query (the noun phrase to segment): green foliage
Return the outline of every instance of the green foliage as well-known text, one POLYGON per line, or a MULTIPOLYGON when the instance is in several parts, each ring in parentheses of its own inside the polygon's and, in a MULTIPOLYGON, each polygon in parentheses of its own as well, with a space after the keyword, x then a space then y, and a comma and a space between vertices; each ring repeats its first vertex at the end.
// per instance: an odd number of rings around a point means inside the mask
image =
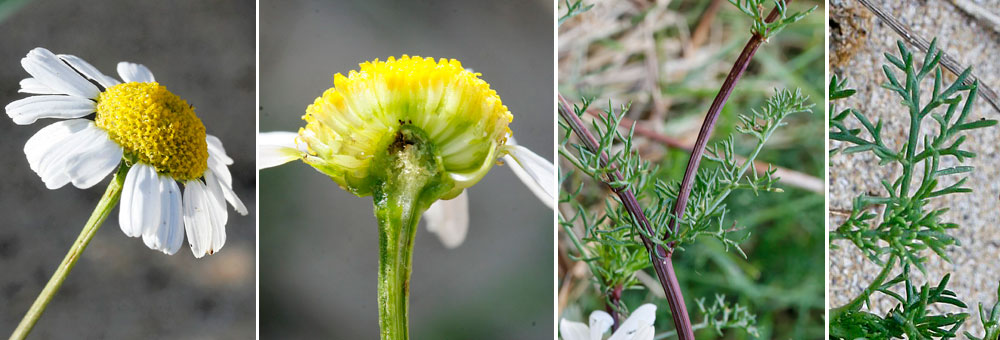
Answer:
MULTIPOLYGON (((569 142, 570 129, 560 122, 565 132, 560 147, 560 155, 589 177, 602 181, 615 190, 631 190, 639 200, 652 201, 643 212, 656 229, 652 235, 638 226, 638 221, 626 211, 618 198, 614 196, 615 204, 607 203, 604 216, 587 218, 587 212, 580 210, 565 222, 570 223, 578 221, 609 222, 614 226, 604 236, 638 236, 634 234, 618 234, 617 229, 623 227, 646 236, 655 243, 668 247, 680 249, 702 236, 710 236, 740 251, 738 244, 744 239, 732 239, 730 233, 740 228, 724 226, 727 209, 725 199, 735 190, 750 190, 756 193, 782 191, 773 185, 777 182, 773 169, 761 175, 749 170, 767 141, 779 127, 785 125, 784 119, 795 113, 811 112, 812 105, 805 102, 809 99, 798 91, 779 90, 760 109, 741 116, 737 131, 753 139, 754 145, 747 160, 737 161, 732 135, 707 150, 706 159, 713 161, 719 166, 702 168, 698 171, 686 214, 679 222, 676 232, 668 233, 666 229, 669 221, 674 218, 671 209, 678 195, 679 184, 676 180, 668 182, 650 175, 656 173, 656 167, 640 159, 633 149, 633 130, 623 133, 617 128, 628 107, 623 106, 619 115, 610 108, 593 121, 591 128, 598 143, 598 152, 590 151, 585 145, 569 142), (609 175, 617 170, 621 174, 623 180, 613 180, 609 175)), ((592 240, 604 239, 608 245, 622 245, 622 237, 599 237, 592 240)), ((574 108, 576 115, 583 115, 590 102, 584 99, 583 106, 574 108)), ((571 192, 561 201, 572 202, 576 194, 571 192)), ((633 237, 628 242, 639 244, 633 237)))
MULTIPOLYGON (((947 231, 958 228, 958 224, 940 221, 947 208, 927 209, 931 199, 950 194, 972 192, 964 186, 966 178, 954 179, 955 175, 967 174, 974 169, 970 166, 941 167, 942 160, 952 156, 959 164, 976 155, 961 148, 965 131, 997 125, 995 120, 968 120, 976 95, 978 83, 964 84, 969 74, 967 69, 951 84, 944 86, 941 69, 938 65, 941 55, 934 40, 922 62, 918 62, 902 42, 898 43, 899 56, 885 53, 888 64, 882 67, 888 81, 883 87, 897 94, 909 114, 910 123, 906 142, 896 150, 883 141, 882 121, 872 122, 863 114, 851 108, 837 112, 831 102, 830 138, 849 144, 841 151, 848 154, 870 151, 879 159, 881 165, 897 163, 903 171, 895 180, 880 182, 887 196, 859 195, 853 201, 851 213, 839 227, 830 233, 830 240, 848 240, 860 249, 869 260, 883 266, 882 272, 863 293, 846 305, 831 311, 831 338, 853 339, 857 338, 884 339, 905 337, 911 339, 954 339, 967 314, 935 314, 930 312, 931 306, 937 304, 966 308, 966 304, 945 288, 950 276, 946 275, 935 288, 924 285, 917 291, 908 276, 911 264, 924 272, 928 249, 950 262, 945 249, 958 243, 947 231), (883 317, 860 310, 876 290, 900 302, 883 317), (929 98, 922 97, 920 86, 931 75, 934 84, 929 98), (903 272, 887 282, 882 283, 897 261, 903 266, 903 272), (936 131, 923 132, 921 126, 928 117, 938 124, 936 131), (850 129, 844 121, 853 116, 863 129, 850 129), (885 206, 880 218, 871 208, 878 205, 885 206), (903 294, 897 293, 891 288, 901 283, 905 286, 903 294), (945 180, 952 181, 950 185, 938 185, 945 180), (919 169, 920 178, 913 178, 919 169), (896 73, 902 72, 902 82, 896 73)), ((833 76, 829 84, 830 101, 851 97, 856 91, 846 88, 846 83, 833 76)))
POLYGON ((984 305, 980 302, 978 307, 980 318, 986 333, 981 339, 967 332, 964 333, 968 339, 977 340, 997 340, 1000 336, 1000 288, 998 288, 997 294, 998 298, 998 302, 993 305, 988 316, 985 311, 984 305))
MULTIPOLYGON (((857 110, 844 110, 832 119, 830 138, 855 145, 842 149, 844 153, 872 152, 883 164, 898 163, 904 172, 894 181, 881 181, 888 197, 861 195, 854 200, 850 216, 831 235, 831 239, 846 239, 858 246, 871 261, 883 264, 881 257, 886 254, 898 257, 902 263, 911 264, 925 272, 922 250, 929 249, 950 262, 944 247, 956 244, 956 240, 947 234, 947 230, 957 228, 957 224, 940 221, 940 217, 947 209, 925 209, 930 199, 953 193, 972 192, 964 186, 964 177, 945 187, 939 187, 939 181, 947 177, 972 172, 971 166, 940 167, 942 157, 953 157, 960 163, 976 154, 960 148, 966 137, 961 135, 964 131, 996 125, 997 121, 983 119, 969 122, 968 117, 976 97, 977 83, 968 86, 963 84, 969 73, 968 69, 953 83, 942 90, 941 68, 937 67, 941 54, 935 47, 936 39, 923 61, 917 68, 913 56, 900 41, 899 46, 900 57, 886 54, 887 61, 904 73, 905 81, 901 83, 887 64, 882 68, 890 82, 882 86, 899 95, 910 116, 910 128, 907 142, 898 149, 889 148, 883 140, 881 119, 874 124, 857 110), (933 70, 933 90, 927 103, 922 105, 920 85, 933 70), (842 123, 848 112, 857 119, 869 136, 863 136, 860 129, 849 129, 842 123), (939 128, 936 134, 922 134, 920 125, 928 117, 937 122, 939 128), (923 170, 915 190, 910 190, 917 163, 922 163, 923 170), (881 221, 876 220, 877 215, 868 210, 872 205, 886 205, 881 221), (934 111, 946 104, 943 115, 934 111), (967 97, 963 104, 961 92, 967 92, 967 97)), ((832 80, 831 88, 837 87, 832 80)), ((837 91, 840 96, 847 92, 837 91)))
MULTIPOLYGON (((740 91, 735 92, 721 114, 713 140, 698 173, 685 217, 678 225, 678 233, 664 241, 679 181, 690 153, 667 147, 665 157, 652 164, 639 157, 638 149, 651 150, 647 140, 633 138, 632 129, 619 123, 631 108, 593 105, 587 98, 574 110, 593 134, 609 162, 600 163, 600 154, 575 143, 567 122, 561 121, 559 156, 571 166, 561 168, 560 224, 570 245, 568 255, 589 265, 596 294, 585 294, 574 301, 568 314, 606 308, 616 283, 625 282, 618 311, 652 300, 659 305, 655 339, 677 337, 662 296, 655 295, 634 277, 641 271, 651 274, 650 258, 640 240, 640 234, 663 246, 677 240, 673 261, 698 338, 715 338, 723 331, 727 339, 770 338, 814 338, 822 336, 823 270, 823 197, 810 191, 779 186, 774 172, 755 172, 750 162, 760 159, 814 175, 822 174, 824 153, 816 153, 823 141, 814 137, 824 123, 803 115, 775 118, 776 109, 795 107, 796 99, 807 112, 806 97, 823 93, 823 44, 814 31, 823 27, 822 17, 806 18, 808 25, 793 25, 783 32, 795 38, 775 40, 774 49, 760 49, 753 59, 760 65, 745 73, 740 91), (656 230, 647 234, 623 208, 616 191, 629 189, 638 197, 638 205, 656 230), (764 148, 757 135, 766 136, 788 122, 796 128, 782 130, 781 141, 764 148), (779 95, 769 99, 771 83, 796 84, 806 91, 779 91, 779 95), (621 180, 608 178, 614 170, 621 172, 621 180), (761 107, 741 117, 738 113, 752 107, 761 107), (760 226, 768 232, 749 231, 760 226), (748 162, 739 157, 754 154, 748 162), (765 194, 785 190, 781 195, 765 194)), ((715 77, 707 66, 721 61, 745 43, 747 35, 737 34, 720 50, 680 79, 661 79, 660 90, 671 98, 671 123, 700 118, 719 89, 702 80, 715 77)), ((560 92, 575 97, 595 96, 603 92, 602 85, 578 85, 571 76, 562 82, 560 92)), ((683 8, 692 27, 707 3, 700 1, 671 2, 670 8, 683 8)), ((754 19, 735 14, 727 24, 750 29, 754 19)), ((648 10, 620 20, 627 25, 639 26, 648 10)), ((594 42, 593 48, 618 48, 616 39, 594 42)), ((657 39, 670 39, 676 28, 655 31, 657 39)), ((559 9, 571 7, 571 0, 559 9)))
MULTIPOLYGON (((723 336, 723 330, 733 329, 742 330, 754 337, 760 337, 759 332, 756 326, 757 319, 756 315, 750 313, 746 307, 738 304, 730 304, 726 302, 723 295, 717 294, 711 305, 706 305, 706 298, 699 298, 695 301, 699 312, 702 316, 702 321, 692 325, 692 329, 696 330, 709 329, 719 336, 723 336)), ((655 339, 664 339, 676 336, 676 331, 670 331, 658 335, 655 339)))
POLYGON ((950 305, 961 308, 967 308, 966 304, 956 298, 955 292, 945 289, 951 275, 945 275, 935 287, 925 284, 916 290, 910 279, 909 266, 904 266, 903 272, 891 280, 879 286, 877 290, 900 302, 883 317, 863 311, 849 311, 839 316, 831 322, 831 338, 852 339, 864 338, 871 339, 884 339, 901 338, 905 335, 909 339, 946 339, 955 338, 957 330, 968 316, 966 313, 956 313, 935 314, 930 312, 931 305, 950 305), (904 295, 900 295, 890 288, 901 283, 904 285, 904 295))
POLYGON ((925 339, 934 338, 947 339, 955 337, 957 330, 968 315, 965 313, 933 315, 929 310, 931 305, 938 304, 950 305, 965 309, 967 305, 957 299, 955 293, 945 288, 951 275, 946 273, 937 286, 931 287, 925 283, 918 292, 914 287, 909 277, 909 266, 904 266, 903 272, 895 278, 879 287, 879 291, 899 301, 897 305, 889 311, 885 319, 888 328, 893 335, 904 334, 910 339, 925 339), (893 285, 904 282, 905 296, 899 295, 890 289, 893 285))
POLYGON ((755 337, 759 337, 759 332, 755 326, 756 322, 756 316, 748 311, 746 307, 737 304, 729 305, 725 300, 724 296, 720 295, 716 295, 713 303, 706 306, 704 297, 696 300, 699 312, 704 317, 698 325, 705 325, 706 328, 714 330, 717 335, 722 336, 724 329, 742 329, 755 337))
POLYGON ((787 6, 783 0, 773 0, 779 15, 776 20, 769 23, 766 20, 768 13, 765 9, 766 0, 729 0, 729 2, 735 6, 742 12, 751 18, 753 22, 751 31, 754 35, 759 34, 763 36, 765 40, 777 33, 790 24, 799 21, 817 8, 815 6, 803 12, 796 12, 787 16, 787 6))
MULTIPOLYGON (((736 131, 746 136, 752 137, 754 144, 747 160, 740 162, 735 158, 734 137, 730 136, 707 150, 705 158, 718 164, 716 167, 700 169, 696 175, 695 182, 684 217, 679 221, 677 230, 666 238, 665 243, 675 245, 679 250, 701 236, 712 236, 727 246, 731 246, 743 253, 738 244, 746 239, 731 239, 728 234, 740 228, 724 226, 725 218, 728 211, 724 201, 735 190, 750 190, 757 194, 761 192, 781 192, 775 185, 778 179, 773 176, 774 170, 770 169, 762 176, 753 171, 746 175, 768 140, 778 128, 785 125, 784 119, 795 113, 811 112, 812 105, 805 102, 809 99, 798 91, 779 90, 758 110, 752 110, 750 114, 740 115, 736 131)), ((657 198, 662 197, 661 207, 668 206, 672 207, 678 193, 679 185, 676 181, 669 184, 659 180, 656 185, 657 198)), ((663 212, 658 211, 650 220, 665 221, 673 216, 668 210, 663 212)))
MULTIPOLYGON (((846 79, 840 80, 836 74, 832 74, 828 90, 829 96, 828 106, 829 118, 828 126, 840 132, 849 135, 854 136, 860 133, 861 129, 848 129, 844 122, 849 115, 858 114, 857 112, 850 108, 842 110, 838 112, 834 101, 847 98, 855 94, 856 90, 848 88, 846 79)), ((830 151, 831 156, 837 153, 840 149, 834 149, 830 151)))
MULTIPOLYGON (((678 195, 679 183, 674 181, 667 182, 657 177, 657 167, 641 159, 634 150, 633 135, 634 127, 624 134, 618 127, 628 107, 623 105, 619 114, 610 107, 593 121, 590 129, 598 143, 597 152, 592 151, 584 145, 570 142, 571 129, 563 122, 559 122, 564 131, 559 148, 561 155, 589 180, 575 179, 572 170, 563 177, 563 187, 570 186, 568 182, 578 180, 571 185, 575 190, 562 192, 560 202, 573 206, 574 214, 567 216, 560 214, 560 223, 580 255, 574 259, 587 262, 596 279, 599 288, 606 296, 617 289, 637 288, 640 284, 635 278, 636 272, 650 267, 649 257, 639 235, 670 249, 680 249, 703 236, 716 238, 728 249, 732 246, 745 257, 739 245, 750 233, 732 233, 741 229, 726 224, 727 207, 725 203, 727 197, 736 190, 746 190, 758 194, 762 192, 780 192, 773 169, 760 176, 750 168, 768 140, 789 115, 811 111, 812 106, 800 91, 780 90, 759 109, 740 116, 737 131, 755 141, 747 160, 737 161, 733 136, 720 142, 708 150, 706 158, 718 165, 699 169, 685 217, 680 220, 675 233, 667 233, 668 221, 674 217, 671 208, 678 195), (585 183, 589 181, 603 183, 614 190, 631 190, 644 207, 644 213, 656 230, 652 234, 640 227, 640 223, 626 209, 618 197, 613 195, 605 201, 603 211, 595 214, 585 208, 585 183), (585 234, 578 238, 572 229, 574 225, 582 226, 585 234), (611 174, 618 171, 622 180, 614 180, 611 174)), ((739 328, 755 335, 754 318, 744 307, 727 307, 720 295, 712 306, 699 303, 706 326, 718 331, 729 328, 739 328)), ((582 106, 574 107, 574 113, 583 116, 591 103, 585 99, 582 106)))
MULTIPOLYGON (((616 289, 631 289, 639 284, 635 277, 635 273, 651 266, 644 245, 636 241, 638 235, 631 216, 619 205, 605 200, 603 213, 590 213, 583 203, 587 201, 575 198, 586 196, 584 184, 581 180, 572 192, 561 192, 560 202, 573 206, 574 215, 568 216, 560 215, 559 222, 581 255, 573 260, 585 261, 590 268, 603 294, 607 296, 616 289), (571 228, 575 225, 583 225, 583 236, 578 238, 571 228)), ((624 115, 615 115, 610 107, 607 114, 594 121, 592 128, 607 161, 602 161, 600 152, 596 153, 579 144, 569 144, 571 129, 559 122, 566 134, 560 140, 560 154, 586 176, 593 179, 602 179, 611 187, 642 192, 650 174, 657 170, 647 162, 642 161, 632 150, 632 133, 622 134, 617 128, 624 115), (623 180, 619 181, 610 179, 616 170, 622 175, 623 180), (615 143, 621 143, 619 148, 615 143)), ((575 107, 576 114, 581 115, 587 110, 591 102, 585 99, 580 107, 575 107)), ((572 172, 568 172, 561 182, 571 180, 572 172)), ((628 111, 628 107, 621 107, 622 112, 628 111)))
POLYGON ((558 23, 560 25, 567 20, 591 9, 594 5, 583 5, 582 0, 577 0, 571 3, 569 0, 565 0, 566 13, 559 18, 558 23))

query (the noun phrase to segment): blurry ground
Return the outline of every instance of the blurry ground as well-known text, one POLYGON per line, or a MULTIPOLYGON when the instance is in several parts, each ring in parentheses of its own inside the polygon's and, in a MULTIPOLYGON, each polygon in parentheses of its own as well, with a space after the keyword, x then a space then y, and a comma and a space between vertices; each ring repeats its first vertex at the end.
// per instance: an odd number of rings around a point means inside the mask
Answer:
MULTIPOLYGON (((107 74, 117 77, 116 62, 126 60, 148 65, 160 83, 193 105, 209 133, 219 137, 235 163, 231 168, 236 192, 251 210, 249 216, 240 216, 230 209, 226 245, 219 253, 196 260, 186 245, 172 257, 147 248, 140 239, 126 237, 119 229, 116 208, 101 228, 31 334, 31 339, 250 339, 254 334, 255 201, 254 132, 254 7, 252 1, 117 1, 83 2, 67 0, 28 1, 19 11, 0 13, 0 32, 0 106, 26 96, 18 93, 18 82, 29 75, 20 67, 20 59, 37 46, 83 58, 107 74)), ((0 174, 0 214, 4 218, 0 233, 0 337, 11 333, 72 244, 103 192, 107 179, 93 188, 83 191, 69 186, 49 191, 29 168, 22 151, 24 143, 33 133, 56 120, 44 120, 29 126, 17 126, 5 116, 0 119, 0 174)), ((9 10, 9 1, 0 4, 0 9, 9 10)))
MULTIPOLYGON (((553 4, 546 0, 491 2, 445 1, 394 2, 388 1, 267 1, 260 1, 260 131, 295 131, 305 123, 300 118, 313 100, 332 85, 333 74, 357 69, 360 62, 404 54, 459 59, 465 67, 480 71, 515 116, 510 127, 517 141, 549 160, 553 159, 553 4)), ((339 188, 333 181, 300 161, 261 171, 260 259, 261 339, 315 338, 375 339, 378 335, 376 288, 377 268, 377 232, 371 197, 359 198, 339 188)), ((446 249, 422 225, 417 233, 411 282, 410 331, 415 339, 543 339, 552 337, 554 213, 537 200, 505 166, 498 166, 470 189, 470 228, 466 242, 456 249, 446 249)))
MULTIPOLYGON (((577 104, 582 96, 596 98, 592 107, 599 110, 631 103, 628 118, 639 120, 639 125, 687 145, 693 143, 710 104, 749 36, 750 21, 726 0, 583 1, 595 7, 559 26, 559 92, 577 104)), ((752 236, 741 245, 749 258, 725 251, 718 241, 706 239, 674 255, 675 266, 693 323, 701 321, 694 299, 722 294, 730 301, 745 305, 757 316, 762 339, 813 339, 823 337, 824 244, 822 184, 817 191, 804 190, 782 183, 785 193, 756 196, 748 192, 736 192, 727 200, 734 223, 749 227, 752 236)), ((795 1, 789 11, 800 11, 816 5, 821 8, 801 21, 791 25, 761 47, 724 108, 712 137, 716 141, 734 132, 737 114, 758 108, 777 88, 800 89, 816 104, 815 113, 792 116, 770 141, 758 159, 797 171, 815 182, 821 179, 824 167, 823 115, 824 59, 823 1, 795 1)), ((575 264, 565 256, 568 239, 560 235, 560 282, 559 317, 576 321, 585 320, 590 311, 604 308, 603 302, 592 287, 587 269, 566 274, 575 264)), ((664 179, 681 179, 689 154, 644 138, 636 138, 636 148, 644 158, 660 165, 664 179)), ((648 300, 658 304, 657 335, 673 328, 665 299, 648 296, 643 292, 626 292, 623 300, 631 309, 648 300)), ((737 137, 737 152, 745 155, 750 143, 737 137)), ((604 197, 594 197, 592 209, 604 210, 604 197)), ((742 331, 727 332, 725 338, 748 338, 742 331)), ((711 331, 702 331, 697 334, 708 339, 714 336, 711 331)), ((560 5, 560 15, 565 13, 564 5, 560 5)))
MULTIPOLYGON (((970 316, 963 329, 980 335, 983 329, 978 317, 977 304, 981 302, 989 306, 996 301, 997 284, 1000 279, 1000 237, 998 203, 1000 192, 1000 131, 996 127, 971 131, 964 146, 978 155, 967 163, 976 168, 966 183, 974 193, 950 195, 932 201, 933 207, 950 207, 941 220, 958 223, 961 227, 949 233, 959 239, 961 246, 949 247, 948 254, 954 262, 948 263, 930 252, 927 277, 936 284, 944 274, 953 273, 947 288, 969 305, 970 316)), ((938 47, 965 66, 971 66, 982 82, 996 90, 1000 89, 1000 33, 959 10, 949 1, 911 1, 875 1, 919 35, 929 40, 938 36, 938 47)), ((905 140, 909 117, 896 95, 879 87, 886 80, 880 66, 886 62, 883 53, 898 54, 896 43, 899 36, 873 15, 867 15, 868 19, 855 21, 859 25, 870 27, 866 37, 849 43, 854 51, 830 71, 846 78, 850 86, 859 90, 855 96, 836 104, 840 107, 854 107, 873 121, 881 118, 885 124, 883 129, 887 144, 892 148, 898 148, 905 140)), ((830 190, 831 228, 840 224, 844 218, 835 211, 850 211, 851 200, 861 193, 870 192, 885 195, 879 180, 896 177, 901 170, 896 166, 880 167, 872 153, 845 155, 839 153, 830 159, 830 190)), ((842 306, 856 296, 873 280, 880 268, 864 258, 858 249, 848 242, 836 242, 840 249, 830 250, 830 307, 842 306)), ((997 119, 1000 115, 980 96, 969 119, 988 118, 997 119)), ((831 1, 833 12, 858 13, 868 11, 854 0, 831 1)), ((889 298, 876 293, 872 312, 883 314, 894 305, 889 298)), ((975 1, 994 14, 1000 14, 1000 0, 975 1)), ((927 280, 915 270, 915 283, 922 283, 927 280)), ((955 77, 945 70, 946 82, 952 81, 955 77)), ((937 123, 926 122, 925 129, 937 123)), ((840 143, 832 142, 831 147, 836 148, 840 143)), ((922 60, 923 54, 919 52, 917 60, 922 60)), ((834 49, 831 54, 844 54, 834 49)), ((831 22, 844 20, 832 17, 831 22)), ((929 80, 925 90, 930 91, 929 80)))

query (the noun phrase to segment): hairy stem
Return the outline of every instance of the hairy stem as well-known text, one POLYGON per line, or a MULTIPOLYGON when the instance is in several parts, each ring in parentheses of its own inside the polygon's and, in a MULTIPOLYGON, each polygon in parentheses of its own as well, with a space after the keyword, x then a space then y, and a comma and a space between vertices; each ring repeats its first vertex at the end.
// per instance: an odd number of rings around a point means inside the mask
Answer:
POLYGON ((44 312, 47 306, 58 291, 68 275, 107 217, 119 201, 123 182, 129 167, 123 163, 109 184, 104 194, 79 235, 54 273, 10 337, 11 340, 20 340, 26 338, 44 312))
MULTIPOLYGON (((672 265, 672 252, 660 245, 655 243, 640 232, 640 236, 649 254, 654 269, 665 292, 679 340, 693 340, 694 336, 689 315, 672 265)), ((574 111, 571 104, 560 94, 559 99, 559 111, 560 115, 583 142, 585 146, 593 152, 599 152, 597 141, 574 111)), ((611 187, 616 194, 625 208, 632 217, 639 222, 641 227, 651 235, 655 235, 655 230, 641 209, 634 194, 629 189, 622 187, 611 187)), ((623 180, 621 173, 616 170, 608 174, 608 182, 619 182, 623 180)), ((613 164, 608 165, 608 155, 602 152, 599 156, 603 165, 613 167, 613 164)))
MULTIPOLYGON (((683 217, 693 185, 694 180, 707 144, 723 107, 734 89, 737 82, 742 76, 759 47, 765 41, 764 32, 758 32, 753 35, 743 49, 726 78, 719 92, 713 101, 703 122, 693 149, 682 180, 678 196, 673 209, 674 217, 669 224, 669 231, 676 232, 677 221, 683 217)), ((773 22, 780 15, 776 7, 768 15, 765 22, 773 22)), ((786 5, 792 0, 783 0, 786 5)))

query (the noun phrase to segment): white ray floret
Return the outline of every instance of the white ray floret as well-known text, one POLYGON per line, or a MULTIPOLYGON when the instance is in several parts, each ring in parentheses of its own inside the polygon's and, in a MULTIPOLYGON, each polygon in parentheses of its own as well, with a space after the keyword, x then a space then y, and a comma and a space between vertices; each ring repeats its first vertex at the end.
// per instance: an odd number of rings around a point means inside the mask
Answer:
MULTIPOLYGON (((653 326, 656 314, 656 306, 652 304, 644 304, 635 310, 607 340, 653 340, 655 333, 653 326)), ((597 310, 591 313, 588 324, 560 319, 560 334, 562 340, 602 340, 604 335, 613 326, 613 319, 607 312, 597 310)))

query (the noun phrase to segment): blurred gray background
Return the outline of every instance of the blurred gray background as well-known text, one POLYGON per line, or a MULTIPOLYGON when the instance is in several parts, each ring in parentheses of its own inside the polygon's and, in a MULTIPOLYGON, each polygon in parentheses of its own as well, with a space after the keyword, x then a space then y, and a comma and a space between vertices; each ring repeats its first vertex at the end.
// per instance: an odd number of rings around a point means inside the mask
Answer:
MULTIPOLYGON (((159 82, 194 106, 209 133, 219 137, 235 163, 231 168, 235 190, 251 211, 248 216, 239 216, 230 209, 226 246, 217 254, 196 260, 186 245, 172 257, 147 248, 140 239, 126 237, 119 228, 116 208, 101 228, 31 334, 31 339, 251 339, 254 334, 255 203, 254 125, 255 29, 253 1, 82 1, 64 0, 0 1, 0 106, 26 96, 17 93, 19 80, 28 76, 19 63, 29 50, 40 45, 56 53, 75 54, 115 78, 117 61, 131 61, 148 65, 159 82)), ((0 174, 0 276, 0 338, 13 330, 81 230, 109 180, 85 191, 69 186, 50 191, 29 168, 22 151, 25 141, 38 130, 56 120, 47 119, 28 126, 17 126, 4 115, 0 119, 0 174)))
MULTIPOLYGON (((358 68, 360 62, 404 54, 454 58, 483 75, 515 116, 511 128, 518 141, 551 161, 554 141, 553 2, 546 0, 514 1, 288 1, 266 0, 260 1, 260 131, 298 131, 306 107, 332 84, 332 75, 358 68)), ((417 235, 411 284, 410 326, 413 339, 551 339, 553 335, 554 277, 554 217, 505 166, 494 167, 481 182, 470 188, 470 228, 467 240, 457 249, 447 250, 422 224, 417 235)), ((356 198, 304 163, 298 162, 261 171, 260 258, 260 338, 299 339, 303 338, 376 339, 378 335, 376 288, 377 266, 377 229, 370 197, 356 198)))

